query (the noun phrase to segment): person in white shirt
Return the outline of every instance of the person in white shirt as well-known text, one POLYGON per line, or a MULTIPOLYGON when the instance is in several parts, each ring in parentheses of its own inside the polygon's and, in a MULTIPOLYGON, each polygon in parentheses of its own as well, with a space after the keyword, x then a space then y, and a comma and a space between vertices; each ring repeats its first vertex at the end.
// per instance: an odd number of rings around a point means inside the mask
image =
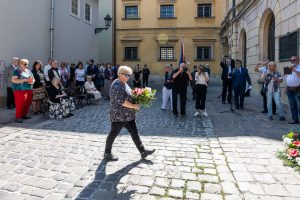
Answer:
POLYGON ((44 74, 46 81, 46 85, 49 86, 51 85, 51 82, 49 78, 48 72, 52 67, 53 58, 49 58, 48 61, 48 65, 45 66, 43 72, 44 70, 44 74))
POLYGON ((291 64, 292 73, 287 76, 286 81, 286 94, 288 98, 289 102, 290 111, 292 115, 292 121, 288 122, 290 124, 299 124, 300 106, 300 99, 299 101, 300 95, 300 71, 299 58, 296 56, 294 56, 290 58, 291 64))
POLYGON ((209 76, 207 72, 205 72, 205 69, 203 65, 200 65, 198 68, 197 72, 195 74, 195 79, 196 83, 195 87, 196 93, 196 106, 195 106, 197 111, 196 112, 194 115, 195 116, 202 115, 207 117, 208 115, 205 109, 205 103, 206 99, 207 89, 209 78, 209 76))
POLYGON ((99 101, 100 103, 101 94, 96 88, 93 81, 92 80, 92 76, 87 76, 87 81, 85 83, 85 89, 88 94, 92 94, 94 97, 98 105, 99 101))
POLYGON ((171 110, 173 106, 172 103, 172 84, 171 69, 169 65, 165 65, 165 75, 164 86, 162 92, 162 97, 163 103, 161 109, 162 110, 166 110, 167 105, 169 98, 170 100, 171 110))
POLYGON ((85 80, 85 71, 83 67, 83 65, 80 61, 80 63, 78 63, 78 67, 75 71, 76 86, 84 86, 85 80))

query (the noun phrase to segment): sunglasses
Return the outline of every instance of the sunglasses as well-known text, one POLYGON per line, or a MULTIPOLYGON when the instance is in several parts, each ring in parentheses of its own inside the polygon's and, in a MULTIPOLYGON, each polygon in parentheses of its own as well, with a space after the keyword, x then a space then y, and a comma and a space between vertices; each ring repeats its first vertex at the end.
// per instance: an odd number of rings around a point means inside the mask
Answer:
POLYGON ((24 63, 23 64, 24 66, 28 66, 28 64, 24 63))
POLYGON ((129 74, 123 74, 126 78, 130 78, 132 76, 129 74))
POLYGON ((292 59, 289 61, 293 62, 297 60, 296 59, 292 59))

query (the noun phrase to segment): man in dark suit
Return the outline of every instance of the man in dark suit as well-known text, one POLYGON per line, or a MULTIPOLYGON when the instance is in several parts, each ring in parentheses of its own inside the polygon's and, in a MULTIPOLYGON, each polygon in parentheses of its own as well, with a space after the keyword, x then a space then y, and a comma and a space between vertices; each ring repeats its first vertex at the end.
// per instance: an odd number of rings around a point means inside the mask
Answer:
POLYGON ((226 56, 224 56, 220 64, 220 65, 222 69, 222 73, 221 78, 223 82, 222 97, 222 103, 225 104, 225 103, 227 92, 228 90, 228 93, 227 100, 229 104, 231 103, 232 95, 232 82, 231 78, 232 72, 235 67, 235 65, 234 60, 233 60, 226 56))
POLYGON ((235 104, 235 108, 238 109, 244 109, 244 96, 246 88, 246 81, 251 87, 251 80, 247 69, 242 67, 242 61, 237 59, 236 62, 236 66, 232 73, 232 85, 234 92, 235 104))

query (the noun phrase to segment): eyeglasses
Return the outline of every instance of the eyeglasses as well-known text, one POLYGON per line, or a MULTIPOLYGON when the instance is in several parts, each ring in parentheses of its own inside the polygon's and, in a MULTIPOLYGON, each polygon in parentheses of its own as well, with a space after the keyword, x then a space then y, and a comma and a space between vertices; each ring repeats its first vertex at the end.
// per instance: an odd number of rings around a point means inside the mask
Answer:
POLYGON ((292 59, 289 61, 294 62, 296 61, 296 59, 292 59))
POLYGON ((123 74, 126 78, 130 78, 132 76, 129 74, 123 74))
POLYGON ((24 63, 23 64, 24 66, 28 66, 28 64, 24 63))

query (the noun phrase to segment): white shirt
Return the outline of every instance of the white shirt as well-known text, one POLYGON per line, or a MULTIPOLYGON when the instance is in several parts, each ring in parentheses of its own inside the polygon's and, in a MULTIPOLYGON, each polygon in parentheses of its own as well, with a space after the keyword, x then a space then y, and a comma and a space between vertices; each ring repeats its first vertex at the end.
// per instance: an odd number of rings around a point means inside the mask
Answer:
POLYGON ((292 74, 288 75, 286 81, 286 86, 291 87, 296 87, 300 86, 300 76, 299 78, 295 72, 292 72, 292 74))
POLYGON ((231 65, 228 66, 228 78, 231 78, 231 76, 229 76, 230 73, 231 75, 232 71, 231 65))
POLYGON ((266 74, 268 71, 267 67, 265 66, 258 68, 258 71, 262 73, 262 74, 266 74))
MULTIPOLYGON (((195 78, 196 84, 206 85, 207 86, 208 85, 206 79, 205 81, 205 77, 202 72, 199 76, 199 72, 196 72, 195 74, 195 78)), ((205 73, 206 77, 208 77, 208 73, 206 71, 205 73)))
POLYGON ((85 89, 88 90, 95 90, 96 88, 93 82, 91 81, 92 82, 86 81, 85 84, 85 89))
POLYGON ((44 74, 46 81, 50 81, 48 74, 48 72, 51 68, 51 67, 49 64, 45 66, 44 69, 44 74))
POLYGON ((83 69, 76 69, 75 72, 76 76, 76 80, 79 81, 85 81, 85 70, 83 69))

